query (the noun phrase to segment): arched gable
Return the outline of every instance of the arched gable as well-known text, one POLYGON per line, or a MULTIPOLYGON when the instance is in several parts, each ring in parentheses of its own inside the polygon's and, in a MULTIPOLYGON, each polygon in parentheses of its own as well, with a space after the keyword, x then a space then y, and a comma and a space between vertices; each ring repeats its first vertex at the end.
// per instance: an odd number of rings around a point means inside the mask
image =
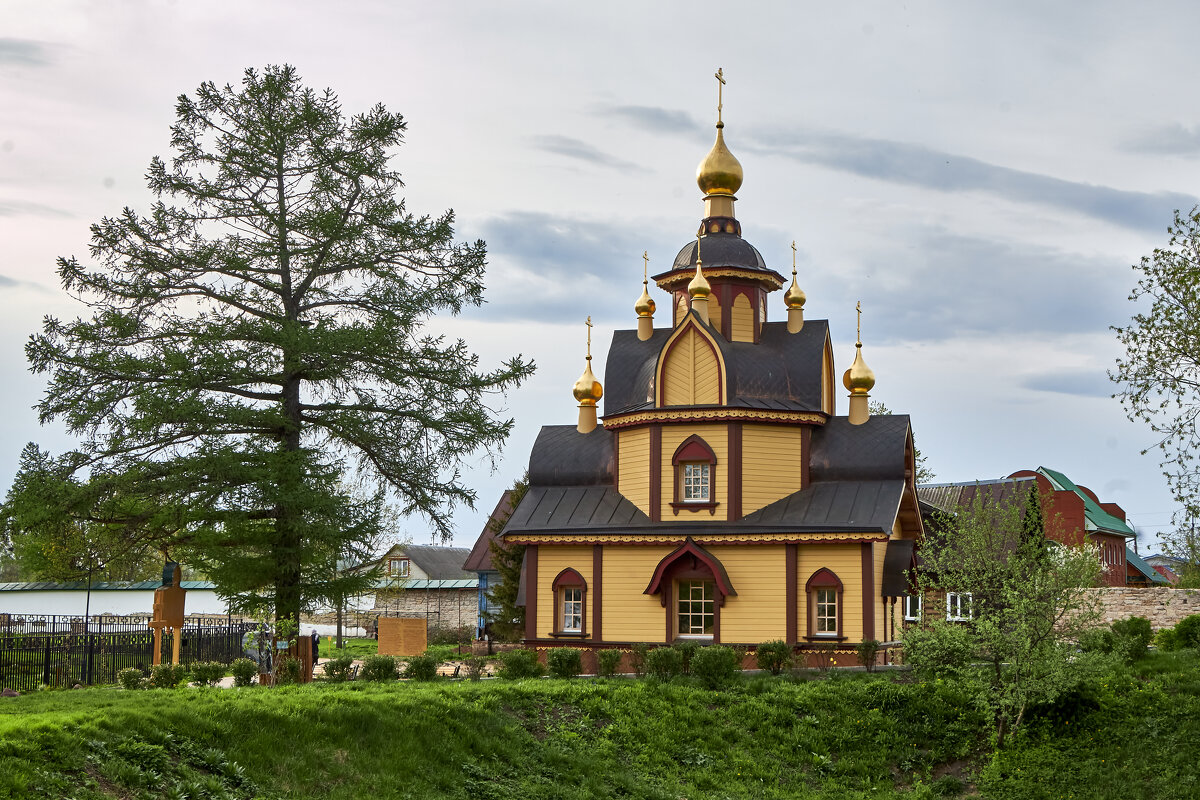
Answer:
POLYGON ((726 596, 737 596, 723 564, 714 556, 694 541, 691 537, 687 537, 684 543, 662 559, 657 566, 644 594, 651 595, 660 594, 660 601, 665 607, 669 600, 671 578, 678 574, 704 573, 706 577, 711 576, 714 582, 719 604, 723 605, 726 596))
POLYGON ((835 416, 836 401, 834 377, 835 371, 832 345, 827 331, 826 333, 822 363, 822 374, 821 379, 822 394, 821 403, 823 412, 831 416, 835 416))
POLYGON ((726 372, 719 348, 710 333, 692 317, 684 321, 666 342, 659 358, 655 384, 657 391, 656 405, 661 406, 719 405, 724 402, 725 394, 726 372))
POLYGON ((738 294, 732 305, 730 332, 732 341, 751 342, 755 341, 754 310, 749 299, 746 294, 738 294))
POLYGON ((552 588, 557 591, 561 587, 565 586, 576 587, 582 587, 586 592, 587 586, 587 582, 578 571, 569 567, 564 569, 557 575, 552 584, 552 588))

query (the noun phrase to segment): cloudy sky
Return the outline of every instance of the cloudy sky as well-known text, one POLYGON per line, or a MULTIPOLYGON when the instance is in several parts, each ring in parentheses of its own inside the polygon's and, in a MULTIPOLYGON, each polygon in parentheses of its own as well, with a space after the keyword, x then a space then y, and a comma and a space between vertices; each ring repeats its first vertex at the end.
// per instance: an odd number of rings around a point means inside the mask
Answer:
MULTIPOLYGON (((574 422, 571 385, 582 368, 585 316, 597 322, 596 362, 602 366, 609 330, 634 326, 644 249, 652 270, 664 270, 695 229, 703 209, 693 173, 713 140, 716 68, 724 68, 726 141, 746 171, 737 208, 744 234, 779 272, 789 272, 794 238, 808 318, 829 318, 841 370, 853 358, 854 302, 863 301, 864 356, 878 376, 873 398, 912 416, 916 441, 940 481, 984 479, 1042 465, 1058 469, 1126 508, 1133 523, 1151 532, 1168 524, 1173 505, 1144 428, 1126 421, 1105 374, 1120 351, 1109 328, 1131 316, 1132 264, 1164 241, 1174 208, 1191 209, 1200 194, 1200 86, 1195 81, 1200 4, 1068 3, 674 3, 152 2, 55 2, 6 0, 0 51, 0 491, 6 491, 27 440, 61 452, 71 440, 56 426, 39 427, 33 410, 44 382, 26 371, 22 344, 44 316, 81 313, 56 284, 55 257, 87 254, 89 224, 128 205, 144 209, 150 200, 142 178, 152 155, 166 155, 175 99, 206 80, 236 83, 245 67, 288 62, 314 87, 333 87, 350 113, 380 102, 409 120, 408 140, 397 156, 411 210, 456 209, 461 239, 487 239, 490 258, 487 305, 433 327, 468 339, 488 365, 518 351, 538 362, 538 375, 505 401, 518 426, 494 473, 482 458, 468 476, 479 495, 478 510, 458 513, 456 544, 470 546, 500 491, 522 472, 539 425, 574 422)), ((416 542, 429 541, 428 527, 413 519, 403 531, 416 542)), ((784 319, 780 292, 768 314, 784 319)))

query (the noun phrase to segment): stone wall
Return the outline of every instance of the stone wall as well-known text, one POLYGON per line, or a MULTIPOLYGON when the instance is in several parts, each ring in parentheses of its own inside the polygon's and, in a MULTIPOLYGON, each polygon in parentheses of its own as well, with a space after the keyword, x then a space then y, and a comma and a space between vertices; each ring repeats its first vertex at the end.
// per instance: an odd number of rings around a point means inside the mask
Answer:
POLYGON ((380 590, 376 595, 376 601, 373 612, 393 616, 425 616, 430 631, 441 629, 476 628, 478 617, 478 594, 475 588, 463 589, 406 589, 398 591, 380 590))
POLYGON ((1099 597, 1102 622, 1107 623, 1134 616, 1146 617, 1154 630, 1173 626, 1186 616, 1200 613, 1200 590, 1157 587, 1138 588, 1122 587, 1105 587, 1088 590, 1099 597))

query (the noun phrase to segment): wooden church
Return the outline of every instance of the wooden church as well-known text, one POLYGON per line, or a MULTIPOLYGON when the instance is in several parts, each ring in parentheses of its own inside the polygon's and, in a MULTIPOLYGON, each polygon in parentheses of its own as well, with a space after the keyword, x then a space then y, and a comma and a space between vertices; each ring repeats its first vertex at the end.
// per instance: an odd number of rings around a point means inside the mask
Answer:
POLYGON ((577 426, 543 426, 530 454, 528 492, 508 520, 502 538, 526 546, 518 603, 526 608, 525 644, 532 647, 628 648, 635 643, 672 643, 681 639, 752 647, 764 641, 785 640, 799 651, 832 649, 839 663, 853 663, 856 645, 864 640, 891 641, 899 632, 897 601, 905 594, 914 545, 922 537, 910 420, 906 415, 870 416, 867 402, 875 377, 862 358, 861 334, 854 361, 841 380, 849 392, 848 414, 839 417, 833 353, 827 320, 806 320, 793 262, 791 286, 744 237, 733 207, 744 171, 724 142, 719 101, 715 143, 697 170, 705 211, 696 238, 682 247, 669 270, 651 277, 671 298, 669 318, 657 320, 646 277, 636 307, 637 329, 614 331, 601 383, 591 370, 590 331, 586 366, 573 391, 580 408, 577 426), (787 321, 769 321, 771 307, 777 304, 787 321))

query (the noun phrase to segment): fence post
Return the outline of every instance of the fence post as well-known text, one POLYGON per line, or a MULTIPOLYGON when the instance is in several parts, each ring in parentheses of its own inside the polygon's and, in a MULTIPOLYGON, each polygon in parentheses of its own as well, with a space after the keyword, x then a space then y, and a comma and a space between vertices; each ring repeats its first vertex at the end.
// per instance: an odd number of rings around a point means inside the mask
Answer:
POLYGON ((93 681, 94 657, 94 636, 88 633, 85 637, 85 666, 82 684, 86 685, 92 685, 93 681))
POLYGON ((47 637, 45 641, 44 656, 44 666, 43 685, 49 685, 50 681, 50 656, 51 650, 49 637, 47 637))

